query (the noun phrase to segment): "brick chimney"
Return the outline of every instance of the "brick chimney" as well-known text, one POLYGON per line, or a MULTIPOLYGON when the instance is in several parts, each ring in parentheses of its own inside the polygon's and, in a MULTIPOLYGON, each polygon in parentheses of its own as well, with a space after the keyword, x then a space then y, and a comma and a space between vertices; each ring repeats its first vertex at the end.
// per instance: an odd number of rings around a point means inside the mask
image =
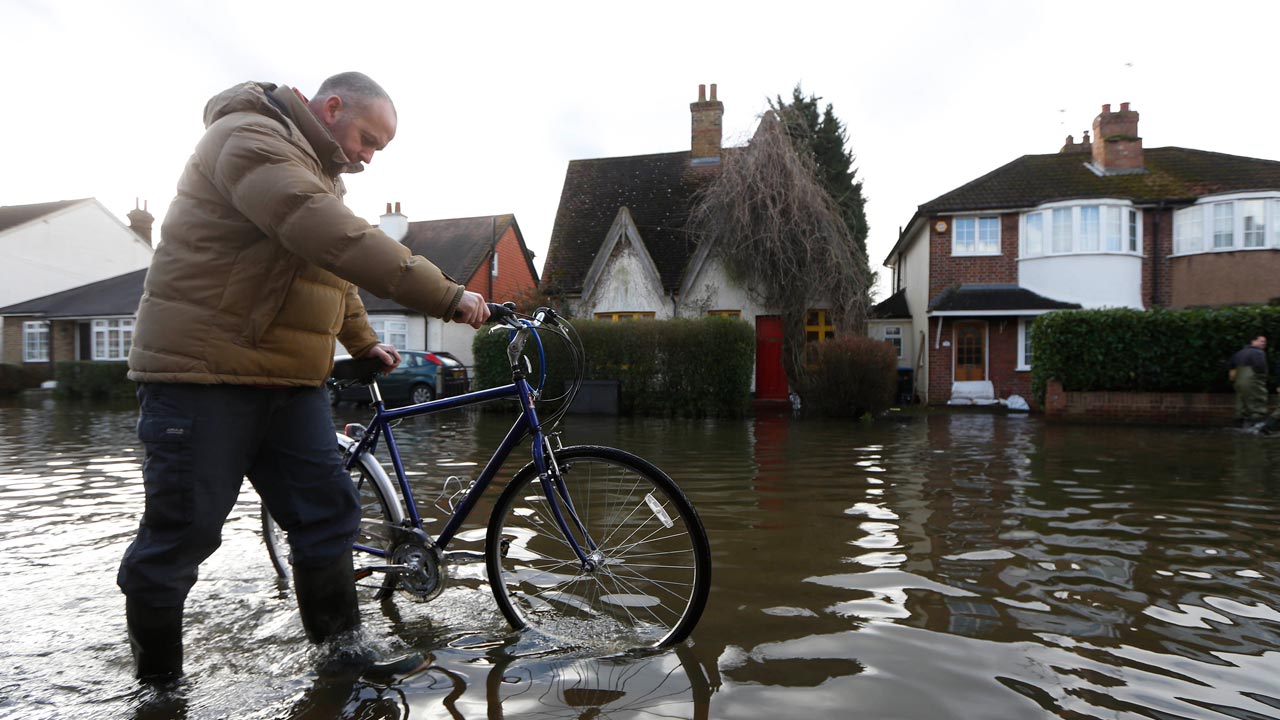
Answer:
POLYGON ((723 104, 717 100, 717 84, 710 84, 710 100, 706 96, 706 85, 699 84, 698 101, 690 104, 692 119, 691 164, 696 166, 719 164, 721 156, 723 104))
POLYGON ((1072 135, 1068 135, 1065 140, 1065 143, 1060 150, 1060 154, 1071 153, 1091 153, 1092 149, 1090 135, 1090 131, 1084 131, 1081 143, 1075 143, 1072 135))
POLYGON ((1110 104, 1103 105, 1101 113, 1093 120, 1093 131, 1092 158, 1095 166, 1106 173, 1142 171, 1144 164, 1142 142, 1138 132, 1139 113, 1129 109, 1129 102, 1121 103, 1119 112, 1112 112, 1110 104))
POLYGON ((402 241, 406 237, 408 230, 408 222, 407 217, 401 213, 399 202, 392 203, 388 202, 386 206, 386 212, 380 216, 379 229, 398 242, 402 241))
POLYGON ((137 197, 135 200, 135 208, 126 214, 129 221, 131 230, 150 245, 152 244, 152 227, 155 219, 154 216, 147 211, 146 201, 142 201, 142 205, 139 209, 137 197))

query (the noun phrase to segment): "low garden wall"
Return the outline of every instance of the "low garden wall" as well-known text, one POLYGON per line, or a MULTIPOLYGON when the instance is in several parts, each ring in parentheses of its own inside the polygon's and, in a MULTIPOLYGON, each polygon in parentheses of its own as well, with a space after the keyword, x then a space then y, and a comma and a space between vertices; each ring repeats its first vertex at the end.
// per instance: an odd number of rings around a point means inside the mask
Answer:
POLYGON ((1064 390, 1060 381, 1051 378, 1047 383, 1044 410, 1046 418, 1053 420, 1098 423, 1130 423, 1184 425, 1230 425, 1234 423, 1235 397, 1230 393, 1180 392, 1134 392, 1112 391, 1070 392, 1064 390))

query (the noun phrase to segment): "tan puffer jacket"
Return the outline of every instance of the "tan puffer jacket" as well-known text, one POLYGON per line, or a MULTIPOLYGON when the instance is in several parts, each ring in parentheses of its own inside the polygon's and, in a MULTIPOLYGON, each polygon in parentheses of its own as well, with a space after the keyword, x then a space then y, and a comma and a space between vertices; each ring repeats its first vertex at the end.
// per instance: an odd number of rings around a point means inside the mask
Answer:
POLYGON ((320 386, 330 373, 336 338, 355 356, 363 355, 378 341, 352 283, 421 313, 448 319, 453 313, 464 289, 432 264, 351 213, 340 200, 344 190, 339 174, 348 161, 338 145, 290 88, 247 82, 213 97, 205 108, 206 131, 182 174, 145 282, 129 356, 129 377, 137 381, 299 386, 320 386))

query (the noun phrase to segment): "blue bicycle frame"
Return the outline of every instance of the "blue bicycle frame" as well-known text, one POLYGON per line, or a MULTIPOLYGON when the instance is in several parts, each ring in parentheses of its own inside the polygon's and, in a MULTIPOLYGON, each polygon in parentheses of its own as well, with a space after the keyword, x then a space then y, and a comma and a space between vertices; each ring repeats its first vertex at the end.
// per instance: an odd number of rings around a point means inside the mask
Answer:
MULTIPOLYGON (((379 437, 384 437, 395 472, 400 495, 404 498, 407 528, 425 532, 404 468, 391 427, 396 420, 475 405, 497 399, 519 398, 521 413, 493 455, 453 512, 433 543, 443 552, 510 454, 527 433, 531 436, 533 459, 543 490, 557 524, 585 569, 590 569, 594 564, 590 556, 597 549, 575 512, 553 456, 549 464, 545 437, 534 406, 534 391, 519 369, 513 371, 513 383, 504 386, 392 409, 386 408, 376 386, 372 384, 375 415, 370 426, 347 452, 344 463, 349 471, 354 470, 362 454, 374 455, 379 437), (570 521, 578 533, 570 531, 570 521)), ((357 550, 384 557, 388 554, 385 549, 356 545, 357 550)))

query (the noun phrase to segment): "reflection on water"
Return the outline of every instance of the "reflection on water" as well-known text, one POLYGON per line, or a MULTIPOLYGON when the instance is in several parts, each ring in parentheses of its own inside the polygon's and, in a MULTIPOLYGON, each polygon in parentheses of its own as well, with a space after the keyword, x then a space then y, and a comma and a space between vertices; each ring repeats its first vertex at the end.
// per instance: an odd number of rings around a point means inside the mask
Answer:
MULTIPOLYGON (((412 647, 432 658, 428 670, 391 688, 316 678, 292 599, 277 585, 258 537, 256 499, 247 486, 190 601, 186 633, 188 681, 178 694, 155 698, 132 683, 114 567, 131 536, 141 504, 139 455, 132 409, 84 408, 37 401, 0 408, 0 608, 0 648, 0 717, 381 718, 433 717, 824 718, 1280 718, 1280 543, 1274 530, 1280 511, 1280 441, 1224 430, 1053 426, 1032 417, 957 412, 896 417, 870 425, 763 417, 741 422, 573 419, 565 441, 618 445, 654 460, 688 490, 711 534, 714 566, 712 599, 691 643, 669 652, 635 655, 560 647, 547 639, 509 633, 484 582, 483 565, 459 565, 437 601, 365 608, 369 640, 391 652, 412 647)), ((405 421, 397 429, 422 507, 447 506, 446 476, 471 477, 507 429, 498 416, 459 413, 436 420, 405 421)), ((480 549, 489 504, 480 504, 454 549, 480 549)), ((364 412, 344 407, 337 422, 362 420, 364 412)))

